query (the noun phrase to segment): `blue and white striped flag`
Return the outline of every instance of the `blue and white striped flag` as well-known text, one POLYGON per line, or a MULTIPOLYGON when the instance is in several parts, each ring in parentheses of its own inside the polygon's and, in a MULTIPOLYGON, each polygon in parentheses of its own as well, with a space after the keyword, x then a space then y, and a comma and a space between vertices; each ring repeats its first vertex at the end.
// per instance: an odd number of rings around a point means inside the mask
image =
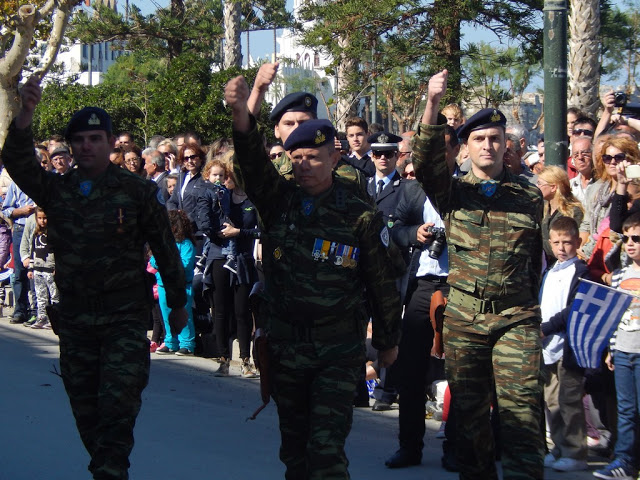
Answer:
POLYGON ((585 368, 597 368, 600 364, 602 352, 616 329, 624 313, 632 300, 632 295, 609 287, 586 280, 580 279, 580 284, 569 315, 567 330, 567 337, 574 352, 579 365, 585 368))

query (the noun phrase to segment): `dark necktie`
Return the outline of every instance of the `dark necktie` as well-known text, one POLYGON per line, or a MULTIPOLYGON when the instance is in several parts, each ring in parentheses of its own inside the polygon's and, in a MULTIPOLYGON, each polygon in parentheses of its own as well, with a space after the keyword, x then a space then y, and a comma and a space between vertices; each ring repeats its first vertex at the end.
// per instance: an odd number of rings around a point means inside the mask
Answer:
POLYGON ((381 194, 384 187, 384 180, 379 180, 377 183, 378 186, 377 191, 377 198, 379 198, 381 194))

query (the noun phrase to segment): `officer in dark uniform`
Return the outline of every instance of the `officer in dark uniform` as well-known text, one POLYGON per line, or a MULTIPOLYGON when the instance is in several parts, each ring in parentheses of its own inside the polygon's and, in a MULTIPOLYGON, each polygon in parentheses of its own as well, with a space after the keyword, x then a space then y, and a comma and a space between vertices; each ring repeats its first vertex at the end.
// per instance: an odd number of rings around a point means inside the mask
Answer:
POLYGON ((50 312, 51 323, 60 340, 60 361, 61 373, 81 438, 91 457, 89 468, 95 480, 128 480, 129 455, 133 446, 133 429, 141 404, 141 394, 149 379, 149 342, 146 333, 152 298, 145 269, 144 244, 148 242, 160 267, 172 312, 169 323, 179 332, 187 320, 184 270, 177 251, 162 196, 156 185, 110 163, 109 156, 115 143, 109 115, 102 109, 89 106, 76 113, 67 124, 66 139, 72 147, 77 168, 62 176, 45 171, 36 160, 31 125, 34 111, 41 98, 39 80, 33 76, 22 89, 22 109, 12 123, 2 153, 4 163, 14 181, 44 209, 48 217, 48 237, 55 253, 55 279, 60 295, 57 312, 50 312))
POLYGON ((378 210, 382 212, 384 220, 388 222, 389 227, 393 226, 395 210, 402 193, 405 181, 396 169, 398 155, 399 143, 403 140, 399 136, 386 132, 379 132, 369 137, 368 142, 371 146, 371 154, 375 168, 375 175, 368 179, 367 190, 370 196, 374 199, 378 210))
POLYGON ((333 480, 349 478, 344 444, 352 423, 352 402, 359 373, 364 362, 365 327, 368 319, 362 300, 365 289, 372 310, 373 324, 372 344, 378 351, 382 367, 395 361, 399 336, 400 304, 394 280, 402 271, 394 267, 400 255, 390 241, 387 227, 372 206, 358 197, 333 171, 339 157, 334 141, 335 131, 328 120, 312 120, 305 122, 290 134, 284 146, 291 159, 295 180, 287 180, 278 174, 266 153, 254 119, 247 108, 248 88, 242 76, 227 83, 224 97, 232 111, 236 175, 241 177, 249 197, 258 210, 262 222, 265 281, 264 301, 265 325, 270 341, 272 393, 278 407, 281 436, 280 458, 286 466, 285 478, 289 480, 333 480))

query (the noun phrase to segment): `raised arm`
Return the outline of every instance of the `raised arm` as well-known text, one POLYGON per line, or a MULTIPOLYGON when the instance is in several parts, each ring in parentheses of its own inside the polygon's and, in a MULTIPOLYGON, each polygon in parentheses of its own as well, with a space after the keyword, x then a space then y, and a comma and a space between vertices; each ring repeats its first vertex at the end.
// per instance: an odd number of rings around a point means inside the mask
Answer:
POLYGON ((279 65, 277 61, 276 63, 266 63, 261 66, 258 72, 250 95, 248 101, 248 108, 250 113, 256 117, 258 117, 265 95, 276 76, 279 65))

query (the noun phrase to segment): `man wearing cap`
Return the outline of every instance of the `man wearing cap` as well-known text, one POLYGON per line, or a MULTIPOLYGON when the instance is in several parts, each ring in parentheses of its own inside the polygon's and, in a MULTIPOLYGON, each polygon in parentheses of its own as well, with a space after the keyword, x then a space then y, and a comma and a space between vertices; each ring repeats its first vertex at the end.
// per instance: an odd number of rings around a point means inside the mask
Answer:
POLYGON ((160 267, 170 305, 175 313, 169 318, 173 328, 179 329, 186 324, 184 273, 161 196, 155 185, 112 164, 109 155, 115 143, 109 115, 101 108, 87 107, 74 114, 66 127, 65 137, 73 149, 78 167, 63 175, 46 172, 37 162, 34 152, 31 125, 34 111, 41 98, 39 80, 32 76, 21 89, 22 107, 11 126, 1 154, 7 169, 17 184, 47 212, 49 240, 55 252, 55 279, 60 295, 59 309, 49 312, 54 331, 59 335, 61 374, 81 438, 91 457, 89 468, 95 480, 128 480, 129 455, 133 446, 133 429, 141 404, 141 394, 149 379, 149 343, 146 333, 152 296, 145 269, 144 244, 148 242, 160 267))
POLYGON ((375 169, 375 175, 368 179, 367 191, 374 200, 378 210, 382 212, 384 220, 388 222, 389 228, 393 225, 396 206, 400 198, 404 184, 404 180, 396 170, 396 166, 398 159, 398 153, 399 143, 403 140, 399 136, 383 131, 368 137, 367 143, 371 145, 371 155, 375 169))
POLYGON ((51 162, 56 173, 63 175, 71 168, 72 162, 72 158, 68 146, 59 146, 50 154, 51 162))
POLYGON ((242 179, 246 192, 259 211, 263 226, 263 262, 265 274, 264 322, 270 341, 272 393, 278 408, 281 436, 280 458, 286 466, 285 479, 331 480, 349 478, 344 444, 352 424, 352 405, 357 381, 364 361, 365 330, 368 319, 362 300, 365 293, 371 306, 373 321, 373 345, 378 349, 381 366, 389 365, 396 359, 399 336, 400 303, 394 280, 402 270, 395 267, 400 259, 396 248, 389 241, 389 233, 379 213, 344 185, 349 181, 333 176, 333 170, 340 156, 335 147, 335 131, 328 120, 307 120, 290 134, 283 146, 291 160, 295 183, 280 176, 269 160, 254 118, 248 111, 249 90, 242 76, 229 81, 225 90, 225 99, 232 112, 234 144, 236 148, 235 171, 242 179))
POLYGON ((446 166, 443 128, 444 118, 438 116, 438 105, 446 90, 447 70, 430 78, 425 110, 416 138, 413 154, 416 177, 447 225, 450 291, 444 319, 445 366, 452 397, 452 405, 458 415, 457 450, 461 478, 497 479, 494 445, 489 422, 492 391, 494 384, 497 395, 502 439, 502 467, 504 479, 543 479, 544 436, 541 431, 542 407, 540 320, 540 312, 537 299, 541 269, 542 247, 541 228, 543 201, 539 190, 505 168, 503 157, 505 152, 505 116, 496 109, 485 109, 472 116, 458 133, 466 145, 471 159, 471 171, 463 177, 452 178, 446 166))

